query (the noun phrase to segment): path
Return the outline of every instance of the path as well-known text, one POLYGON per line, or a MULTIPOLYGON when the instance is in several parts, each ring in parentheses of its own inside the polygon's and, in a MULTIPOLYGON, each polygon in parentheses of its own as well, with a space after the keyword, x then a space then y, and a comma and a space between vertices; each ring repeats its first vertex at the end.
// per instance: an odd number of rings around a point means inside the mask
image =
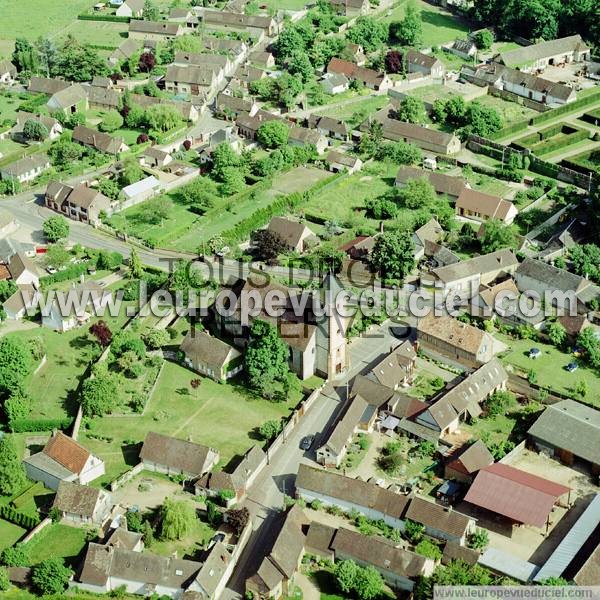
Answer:
POLYGON ((177 430, 172 433, 172 437, 177 437, 179 433, 187 427, 211 402, 215 398, 209 398, 204 404, 185 421, 177 430))
POLYGON ((295 581, 299 588, 301 589, 302 593, 303 600, 320 600, 321 596, 320 590, 318 588, 310 578, 302 572, 298 572, 295 578, 295 581))

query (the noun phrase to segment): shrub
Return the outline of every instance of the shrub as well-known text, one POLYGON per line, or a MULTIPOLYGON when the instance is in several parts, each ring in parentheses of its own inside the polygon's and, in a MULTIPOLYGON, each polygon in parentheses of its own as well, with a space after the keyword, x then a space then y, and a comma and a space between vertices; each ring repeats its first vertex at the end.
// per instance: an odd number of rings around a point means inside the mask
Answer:
POLYGON ((442 552, 438 546, 428 539, 423 539, 416 545, 415 550, 416 553, 431 559, 438 560, 442 558, 442 552))

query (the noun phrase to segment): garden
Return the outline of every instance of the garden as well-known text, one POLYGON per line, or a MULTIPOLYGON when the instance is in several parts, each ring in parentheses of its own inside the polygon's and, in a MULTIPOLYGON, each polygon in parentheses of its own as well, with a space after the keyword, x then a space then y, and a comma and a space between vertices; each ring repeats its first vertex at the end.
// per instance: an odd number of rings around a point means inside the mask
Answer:
POLYGON ((528 149, 538 156, 542 156, 589 138, 590 134, 589 130, 563 123, 559 123, 543 129, 535 133, 525 136, 514 141, 511 145, 518 149, 528 149))

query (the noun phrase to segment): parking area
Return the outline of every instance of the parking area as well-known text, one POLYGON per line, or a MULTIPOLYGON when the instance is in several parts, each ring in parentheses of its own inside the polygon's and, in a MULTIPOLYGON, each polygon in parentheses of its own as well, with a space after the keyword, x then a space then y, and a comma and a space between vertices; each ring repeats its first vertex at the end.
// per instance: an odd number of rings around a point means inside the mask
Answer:
POLYGON ((163 504, 165 498, 185 494, 182 490, 181 485, 167 479, 142 470, 141 473, 112 494, 114 502, 120 504, 125 508, 137 506, 140 510, 152 509, 163 504))

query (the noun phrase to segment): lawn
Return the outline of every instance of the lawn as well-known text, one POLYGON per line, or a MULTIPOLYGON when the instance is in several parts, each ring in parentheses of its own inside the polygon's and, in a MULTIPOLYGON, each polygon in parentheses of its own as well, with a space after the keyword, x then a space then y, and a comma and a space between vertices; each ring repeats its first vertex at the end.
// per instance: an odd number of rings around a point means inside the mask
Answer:
POLYGON ((269 13, 271 10, 275 11, 279 10, 294 11, 299 11, 304 9, 309 2, 306 0, 266 0, 258 2, 261 7, 266 6, 266 9, 269 13))
POLYGON ((529 340, 518 340, 497 334, 496 337, 509 346, 509 350, 502 358, 503 362, 514 366, 517 370, 526 376, 532 368, 537 373, 537 384, 547 389, 568 395, 573 395, 574 389, 578 382, 583 381, 587 383, 588 393, 582 401, 596 407, 600 407, 600 391, 599 378, 597 372, 587 367, 579 361, 579 367, 574 373, 568 373, 564 368, 570 363, 576 360, 573 355, 562 352, 551 345, 529 340), (540 349, 542 353, 538 359, 530 359, 527 355, 532 346, 540 349))
POLYGON ((11 546, 24 536, 27 532, 27 530, 5 520, 0 519, 0 551, 11 546))
MULTIPOLYGON (((30 375, 26 382, 26 388, 33 400, 33 409, 30 418, 59 419, 68 416, 75 416, 78 406, 78 389, 83 375, 98 351, 97 343, 88 335, 88 326, 77 328, 65 333, 58 333, 44 327, 9 334, 13 337, 27 341, 38 337, 45 347, 47 360, 37 373, 30 375)), ((113 331, 120 329, 126 320, 124 307, 121 316, 112 318, 108 315, 102 317, 113 331)))
POLYGON ((94 3, 90 0, 70 0, 66 2, 56 2, 48 0, 29 0, 25 3, 21 0, 2 0, 2 17, 0 21, 0 56, 6 56, 12 52, 14 40, 18 37, 25 37, 30 40, 35 40, 38 36, 47 35, 54 37, 63 37, 68 26, 76 19, 78 14, 90 8, 94 3))
POLYGON ((432 84, 407 90, 407 94, 423 101, 426 101, 432 103, 437 99, 446 100, 451 98, 451 97, 460 95, 447 86, 439 84, 432 84))
MULTIPOLYGON (((437 46, 466 36, 469 31, 469 27, 443 8, 429 4, 421 0, 417 0, 416 5, 420 12, 423 29, 422 46, 425 47, 437 46)), ((386 22, 400 21, 404 16, 406 7, 408 3, 404 2, 390 11, 385 12, 380 19, 386 22)))
POLYGON ((371 114, 381 109, 389 103, 389 98, 386 96, 369 96, 361 98, 359 96, 355 101, 349 102, 343 105, 329 108, 325 106, 314 111, 317 114, 334 118, 347 122, 352 120, 355 126, 359 124, 363 121, 371 114), (361 117, 358 124, 356 117, 359 113, 361 117))
POLYGON ((528 119, 539 114, 536 110, 530 109, 515 102, 508 101, 499 97, 491 96, 490 94, 477 98, 476 101, 483 105, 495 108, 501 116, 505 126, 512 124, 512 123, 528 119))
POLYGON ((6 90, 0 93, 0 123, 5 120, 15 120, 16 113, 18 112, 18 108, 28 96, 26 92, 21 92, 19 93, 6 90))
POLYGON ((469 182, 473 188, 486 193, 500 197, 505 197, 511 189, 507 182, 502 180, 497 179, 491 176, 474 172, 468 177, 469 182))
POLYGON ((90 44, 112 46, 116 49, 127 36, 128 24, 124 23, 105 22, 84 20, 75 20, 60 32, 60 37, 64 37, 67 35, 71 35, 90 44))
POLYGON ((11 502, 16 509, 25 514, 32 516, 39 515, 39 508, 47 510, 51 507, 55 492, 49 489, 45 488, 41 482, 36 482, 19 495, 10 499, 11 502))
POLYGON ((76 559, 86 544, 86 535, 88 530, 84 528, 73 527, 58 523, 53 523, 44 529, 27 544, 29 551, 32 564, 36 564, 48 558, 60 557, 64 558, 67 564, 73 565, 76 559))
POLYGON ((147 432, 154 431, 217 448, 221 455, 221 463, 225 464, 235 456, 244 453, 252 444, 263 443, 255 431, 264 421, 286 417, 300 401, 299 396, 288 402, 272 402, 253 395, 237 383, 219 384, 201 376, 201 385, 193 391, 189 382, 200 376, 175 363, 166 362, 143 415, 119 417, 108 416, 94 419, 91 430, 82 431, 81 440, 88 449, 105 460, 107 474, 95 481, 94 485, 106 484, 137 462, 138 442, 143 441, 147 432))

